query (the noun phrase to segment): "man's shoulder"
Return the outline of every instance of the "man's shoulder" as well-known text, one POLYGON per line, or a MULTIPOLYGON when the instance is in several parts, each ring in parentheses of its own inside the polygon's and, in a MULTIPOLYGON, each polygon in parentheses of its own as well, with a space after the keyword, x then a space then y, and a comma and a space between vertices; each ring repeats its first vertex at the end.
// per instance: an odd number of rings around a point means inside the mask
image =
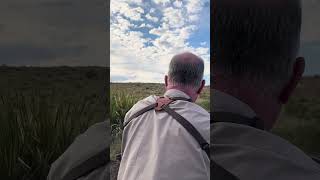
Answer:
MULTIPOLYGON (((180 109, 184 109, 184 112, 181 113, 183 113, 187 111, 190 113, 191 112, 195 115, 199 115, 202 117, 210 118, 210 115, 207 110, 206 110, 200 106, 195 103, 190 102, 182 100, 178 100, 175 102, 173 102, 171 106, 175 109, 177 108, 180 109)), ((126 114, 125 119, 126 120, 136 113, 137 112, 145 107, 146 107, 152 104, 156 103, 157 98, 159 98, 160 97, 155 95, 151 95, 147 97, 141 100, 140 100, 135 104, 132 107, 126 114)))
POLYGON ((242 125, 233 123, 220 122, 218 123, 214 123, 211 127, 211 136, 215 136, 215 143, 237 144, 243 146, 251 147, 251 148, 264 150, 264 152, 272 151, 274 153, 281 154, 285 156, 293 153, 298 154, 305 154, 301 150, 286 140, 270 132, 251 127, 246 125, 242 125))
POLYGON ((155 95, 151 95, 147 97, 141 100, 140 100, 133 105, 130 110, 126 113, 125 117, 125 121, 126 120, 136 113, 137 112, 145 107, 147 107, 149 105, 156 103, 156 99, 159 97, 155 95))
MULTIPOLYGON (((210 116, 210 115, 207 110, 206 110, 200 106, 198 104, 187 101, 181 100, 176 100, 178 101, 174 102, 172 106, 173 108, 178 107, 179 109, 183 109, 183 108, 189 111, 191 111, 197 114, 198 113, 199 113, 206 116, 210 116)), ((136 112, 149 105, 156 103, 157 98, 159 98, 160 97, 155 95, 151 95, 137 102, 137 103, 133 105, 131 109, 127 112, 126 117, 126 118, 131 116, 132 115, 136 112)))
MULTIPOLYGON (((91 126, 82 134, 76 137, 74 141, 66 150, 51 166, 50 171, 47 178, 49 180, 58 180, 62 179, 74 169, 78 167, 83 166, 83 164, 86 164, 86 167, 98 167, 100 164, 90 163, 85 163, 93 157, 95 157, 102 152, 102 154, 107 153, 110 145, 110 136, 108 130, 109 125, 108 121, 104 121, 95 124, 91 126)), ((100 160, 104 160, 106 164, 110 161, 108 159, 104 159, 105 156, 101 156, 100 160)), ((93 171, 92 170, 93 174, 97 174, 98 171, 93 171)), ((99 169, 101 175, 103 169, 99 169)), ((81 173, 80 171, 76 173, 81 173)))
MULTIPOLYGON (((269 132, 264 131, 244 125, 242 125, 231 123, 224 123, 222 122, 211 125, 211 134, 212 144, 215 148, 215 159, 228 169, 236 159, 246 159, 246 161, 238 165, 250 167, 253 172, 252 176, 256 172, 262 174, 275 170, 274 167, 279 167, 284 175, 286 172, 288 177, 290 176, 289 171, 298 171, 295 173, 301 175, 308 172, 320 178, 320 167, 309 157, 301 150, 286 140, 269 132), (261 169, 261 164, 265 168, 261 169)), ((249 172, 237 172, 243 175, 249 172)))
POLYGON ((195 103, 190 103, 189 101, 190 108, 188 108, 194 111, 210 117, 210 115, 208 111, 201 106, 195 103))

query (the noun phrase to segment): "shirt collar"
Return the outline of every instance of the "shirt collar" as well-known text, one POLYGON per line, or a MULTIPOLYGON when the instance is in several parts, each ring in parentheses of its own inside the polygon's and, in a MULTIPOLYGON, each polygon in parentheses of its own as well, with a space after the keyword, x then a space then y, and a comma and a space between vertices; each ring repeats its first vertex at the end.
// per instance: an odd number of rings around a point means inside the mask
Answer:
POLYGON ((164 96, 173 97, 181 97, 189 99, 192 98, 185 93, 179 90, 175 89, 170 89, 166 91, 164 95, 164 96))
POLYGON ((212 101, 213 112, 228 112, 241 115, 250 118, 252 118, 256 116, 256 113, 250 107, 250 106, 236 98, 224 92, 214 89, 213 88, 212 94, 211 94, 213 102, 212 101))

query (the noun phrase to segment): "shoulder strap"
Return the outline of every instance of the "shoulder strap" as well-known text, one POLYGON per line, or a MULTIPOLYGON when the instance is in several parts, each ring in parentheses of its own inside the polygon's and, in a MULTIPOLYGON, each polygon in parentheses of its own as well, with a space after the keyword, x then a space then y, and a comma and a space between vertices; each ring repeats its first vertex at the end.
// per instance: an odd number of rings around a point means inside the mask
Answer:
POLYGON ((185 128, 188 132, 189 133, 194 137, 200 146, 206 153, 210 160, 210 146, 195 127, 187 120, 182 116, 172 109, 167 105, 166 105, 162 107, 162 109, 172 116, 177 122, 185 128))
POLYGON ((219 165, 214 161, 210 158, 210 146, 192 124, 188 121, 182 116, 169 107, 169 104, 165 105, 164 104, 161 108, 169 114, 175 119, 194 137, 202 149, 203 150, 205 151, 207 155, 210 160, 210 173, 212 173, 211 178, 212 179, 231 180, 240 180, 236 176, 231 173, 219 165))
POLYGON ((96 169, 105 165, 109 162, 109 158, 108 151, 109 153, 109 148, 105 149, 104 149, 95 155, 85 161, 79 165, 70 170, 62 179, 63 180, 75 180, 91 172, 95 169, 96 169))
POLYGON ((225 169, 215 162, 216 161, 211 160, 210 163, 210 171, 211 179, 224 180, 238 180, 240 179, 225 169))
MULTIPOLYGON (((158 105, 159 107, 160 101, 164 98, 166 97, 161 97, 159 98, 158 98, 156 103, 149 105, 133 114, 124 125, 123 127, 125 128, 131 121, 132 120, 145 113, 146 112, 156 108, 158 105)), ((169 104, 174 101, 178 100, 189 101, 190 103, 191 99, 190 98, 178 97, 171 97, 166 99, 166 100, 168 99, 171 101, 165 102, 160 102, 162 103, 161 105, 165 103, 169 104)))
POLYGON ((320 158, 315 156, 309 156, 317 163, 318 163, 319 166, 320 164, 320 158))
POLYGON ((148 111, 152 110, 153 109, 157 106, 157 103, 149 105, 142 109, 138 111, 130 117, 126 123, 124 124, 123 128, 125 128, 131 121, 132 120, 135 118, 136 118, 141 115, 148 111))
POLYGON ((226 112, 213 112, 213 116, 211 119, 211 123, 224 122, 232 123, 241 124, 253 127, 258 129, 265 130, 263 122, 258 118, 256 117, 252 118, 248 118, 237 114, 226 112))

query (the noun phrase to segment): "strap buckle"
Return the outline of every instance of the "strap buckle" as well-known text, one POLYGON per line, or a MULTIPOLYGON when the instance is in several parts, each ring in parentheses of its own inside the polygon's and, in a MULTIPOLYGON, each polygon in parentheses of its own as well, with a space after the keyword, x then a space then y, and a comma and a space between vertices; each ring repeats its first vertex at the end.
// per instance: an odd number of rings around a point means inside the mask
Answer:
POLYGON ((168 105, 174 101, 174 100, 171 99, 167 97, 161 97, 156 100, 156 105, 155 110, 157 111, 161 111, 163 108, 164 107, 168 105))
POLYGON ((121 161, 122 157, 122 154, 121 153, 116 155, 116 160, 121 161))
POLYGON ((210 150, 210 146, 209 143, 205 142, 206 143, 201 144, 201 149, 206 150, 210 150))

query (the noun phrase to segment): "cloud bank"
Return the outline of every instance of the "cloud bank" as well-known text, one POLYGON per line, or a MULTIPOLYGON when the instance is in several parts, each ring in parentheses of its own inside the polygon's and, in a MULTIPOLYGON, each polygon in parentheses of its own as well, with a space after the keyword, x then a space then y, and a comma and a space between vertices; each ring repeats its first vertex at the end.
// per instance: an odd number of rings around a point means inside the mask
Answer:
POLYGON ((110 53, 111 81, 116 82, 163 82, 163 77, 166 73, 171 57, 176 54, 186 51, 190 51, 203 58, 205 62, 205 75, 207 82, 209 82, 210 68, 210 59, 209 52, 210 46, 209 19, 210 13, 209 0, 111 0, 110 37, 110 53))

